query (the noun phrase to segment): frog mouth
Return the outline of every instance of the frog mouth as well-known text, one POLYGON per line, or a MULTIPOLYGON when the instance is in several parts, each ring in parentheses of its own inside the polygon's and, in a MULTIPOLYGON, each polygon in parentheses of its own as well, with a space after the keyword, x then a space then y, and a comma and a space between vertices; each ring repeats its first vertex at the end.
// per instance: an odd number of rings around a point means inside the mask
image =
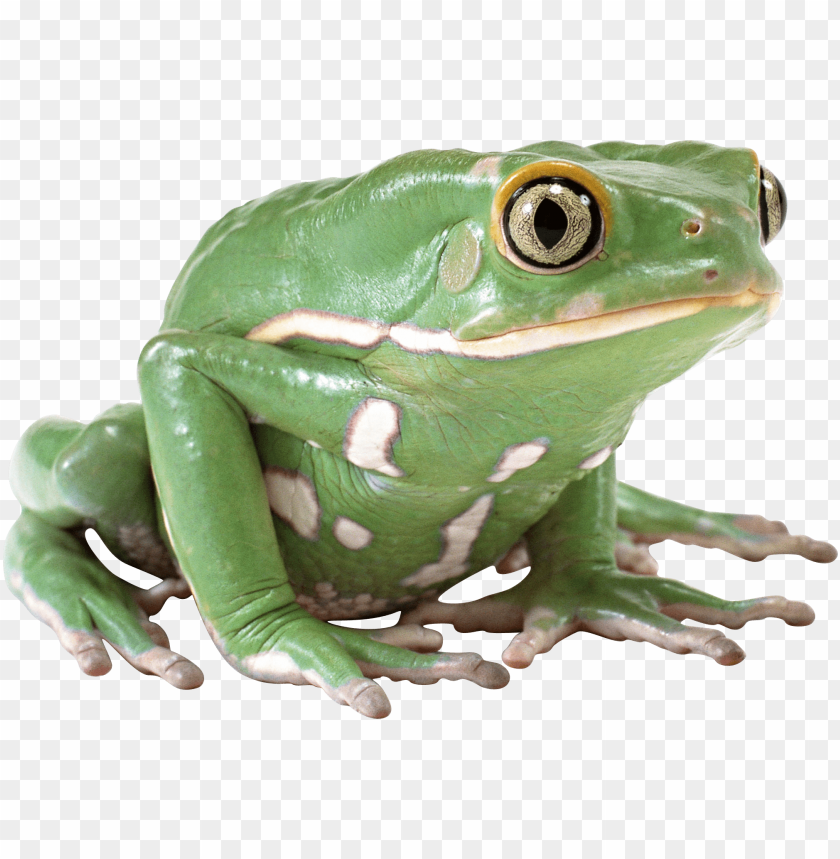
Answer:
POLYGON ((781 300, 781 292, 760 292, 748 288, 736 294, 670 300, 597 314, 577 319, 509 330, 500 334, 469 340, 458 339, 449 330, 421 328, 410 323, 387 324, 337 313, 302 308, 275 316, 255 327, 245 335, 245 339, 280 345, 292 340, 302 339, 370 350, 388 341, 408 352, 423 354, 443 354, 452 356, 490 360, 506 359, 604 339, 686 318, 712 308, 748 308, 764 304, 767 319, 774 314, 781 300))

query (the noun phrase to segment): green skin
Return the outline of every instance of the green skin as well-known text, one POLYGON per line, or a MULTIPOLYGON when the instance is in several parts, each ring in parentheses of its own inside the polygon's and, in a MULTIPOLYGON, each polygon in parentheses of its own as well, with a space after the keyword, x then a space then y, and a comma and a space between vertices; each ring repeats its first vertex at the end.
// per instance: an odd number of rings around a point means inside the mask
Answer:
POLYGON ((651 642, 678 653, 699 652, 727 665, 743 660, 743 650, 719 631, 681 625, 685 618, 737 628, 752 618, 779 617, 796 626, 813 621, 811 608, 776 596, 731 603, 657 575, 646 545, 667 538, 728 550, 753 561, 781 551, 829 562, 837 553, 827 544, 789 535, 779 523, 688 508, 616 482, 614 455, 646 394, 683 373, 710 352, 735 345, 766 322, 782 286, 762 250, 757 166, 753 152, 690 142, 663 147, 610 143, 587 148, 547 142, 505 154, 423 151, 394 158, 362 176, 294 185, 230 212, 206 233, 172 288, 161 332, 144 349, 138 366, 143 405, 116 406, 86 426, 54 417, 37 422, 15 450, 11 482, 24 511, 8 538, 5 568, 10 588, 53 629, 87 674, 104 674, 111 666, 103 638, 137 668, 185 689, 201 685, 201 670, 171 650, 164 631, 150 620, 169 596, 193 596, 211 636, 228 662, 247 676, 269 682, 311 683, 369 717, 387 716, 391 706, 374 676, 424 683, 464 678, 494 689, 508 683, 508 671, 473 654, 440 654, 441 636, 421 624, 452 623, 457 629, 517 632, 502 660, 520 669, 575 630, 651 642), (490 231, 494 195, 506 177, 527 165, 551 160, 583 165, 600 183, 611 212, 600 255, 563 274, 527 271, 501 253, 490 231), (502 357, 413 348, 392 334, 360 344, 350 330, 411 326, 471 344, 518 329, 526 336, 561 321, 688 299, 743 295, 749 287, 751 303, 721 302, 669 321, 652 314, 633 330, 502 357), (491 564, 506 572, 529 562, 505 557, 516 544, 530 557, 531 571, 521 583, 497 596, 459 605, 438 602, 441 593, 491 564), (164 579, 151 590, 138 589, 107 571, 82 537, 93 526, 116 556, 164 579), (272 340, 264 322, 300 309, 328 312, 325 329, 272 340), (402 610, 400 625, 366 632, 328 621, 381 615, 402 610), (524 443, 542 454, 505 471, 505 451, 524 443))

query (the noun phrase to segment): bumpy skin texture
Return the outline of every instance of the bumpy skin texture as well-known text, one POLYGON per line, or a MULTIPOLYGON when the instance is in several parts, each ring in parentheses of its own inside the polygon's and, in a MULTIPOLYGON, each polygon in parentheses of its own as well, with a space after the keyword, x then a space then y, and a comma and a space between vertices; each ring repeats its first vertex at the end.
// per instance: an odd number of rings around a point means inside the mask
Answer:
POLYGON ((759 168, 754 152, 691 142, 659 147, 612 143, 585 148, 550 141, 505 154, 423 151, 398 157, 359 177, 294 185, 231 212, 205 234, 172 288, 161 332, 145 347, 138 366, 143 406, 117 406, 86 427, 54 417, 39 422, 23 437, 14 457, 12 483, 25 511, 9 537, 5 568, 12 590, 51 627, 89 675, 111 668, 103 637, 137 667, 185 689, 201 684, 201 670, 170 650, 164 632, 149 620, 169 596, 194 596, 211 636, 230 665, 256 680, 319 685, 335 700, 375 718, 391 711, 377 676, 423 683, 464 678, 493 689, 509 681, 506 670, 475 655, 439 653, 442 637, 421 624, 446 621, 460 630, 516 631, 503 661, 521 668, 575 630, 651 642, 678 653, 700 652, 728 665, 744 658, 740 647, 717 630, 682 626, 683 618, 738 628, 749 619, 773 616, 798 626, 812 622, 811 608, 776 597, 729 603, 657 575, 647 545, 665 538, 722 548, 754 561, 772 552, 795 552, 824 563, 837 555, 827 544, 788 535, 779 523, 691 509, 616 483, 614 456, 645 396, 713 351, 733 346, 766 322, 778 305, 782 284, 763 253, 759 168), (550 245, 564 230, 562 218, 510 232, 506 219, 525 182, 558 183, 532 197, 561 199, 565 180, 592 214, 591 239, 562 271, 522 259, 511 235, 542 236, 550 245), (495 597, 460 606, 437 601, 442 592, 491 564, 508 573, 531 563, 531 572, 519 585, 495 597), (119 557, 165 579, 149 592, 133 588, 104 569, 82 539, 92 526, 119 557), (381 615, 403 611, 399 626, 377 632, 343 628, 328 621, 381 615))

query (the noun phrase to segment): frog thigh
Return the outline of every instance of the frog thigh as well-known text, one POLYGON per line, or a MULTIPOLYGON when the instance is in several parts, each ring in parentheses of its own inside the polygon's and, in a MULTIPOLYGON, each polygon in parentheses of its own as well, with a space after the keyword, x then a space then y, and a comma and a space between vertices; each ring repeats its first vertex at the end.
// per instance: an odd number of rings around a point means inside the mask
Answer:
POLYGON ((142 408, 138 403, 113 406, 87 425, 55 416, 39 420, 28 429, 14 451, 11 468, 11 483, 16 496, 24 508, 34 512, 44 521, 63 529, 93 528, 119 560, 163 578, 177 576, 177 570, 158 530, 154 483, 151 470, 142 408))

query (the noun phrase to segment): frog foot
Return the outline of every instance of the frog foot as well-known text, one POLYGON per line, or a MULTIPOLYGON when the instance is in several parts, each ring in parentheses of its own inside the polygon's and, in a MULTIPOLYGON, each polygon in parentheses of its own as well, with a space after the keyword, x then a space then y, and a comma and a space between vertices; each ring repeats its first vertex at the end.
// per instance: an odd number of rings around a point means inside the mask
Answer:
POLYGON ((439 652, 443 639, 438 632, 415 625, 403 625, 377 630, 363 630, 335 625, 312 617, 296 606, 278 612, 274 620, 262 617, 238 630, 234 635, 225 635, 206 620, 207 628, 226 660, 245 676, 265 682, 317 686, 333 700, 371 718, 384 718, 392 711, 386 692, 372 678, 385 677, 395 681, 406 680, 415 684, 432 684, 442 680, 468 680, 482 687, 496 689, 507 685, 511 677, 503 666, 485 661, 476 653, 459 654, 439 652))
POLYGON ((10 587, 32 613, 54 631, 63 647, 73 656, 84 673, 91 676, 102 676, 112 669, 112 661, 104 645, 106 641, 130 664, 143 674, 156 675, 176 688, 192 689, 202 685, 204 678, 200 668, 185 657, 171 650, 170 641, 164 629, 150 619, 172 595, 184 599, 192 594, 183 580, 168 579, 148 590, 144 590, 116 577, 103 567, 104 572, 113 579, 106 589, 88 590, 74 587, 72 593, 53 592, 41 598, 31 584, 24 582, 20 574, 12 573, 9 577, 10 587))
POLYGON ((794 626, 809 625, 814 619, 814 612, 808 605, 776 596, 740 601, 723 600, 673 580, 608 570, 593 576, 590 570, 578 578, 562 576, 559 583, 550 581, 539 587, 530 584, 527 579, 508 591, 465 604, 454 604, 428 601, 405 613, 400 622, 421 624, 450 623, 459 631, 518 632, 502 655, 504 663, 513 668, 527 668, 537 654, 548 652, 556 643, 578 631, 586 631, 615 640, 645 641, 679 654, 696 653, 708 656, 723 665, 735 665, 746 657, 741 647, 718 630, 683 625, 680 621, 686 619, 738 629, 751 620, 777 617, 794 626))
POLYGON ((10 531, 6 542, 5 571, 9 588, 40 620, 52 628, 64 648, 73 656, 84 673, 93 676, 105 675, 113 666, 104 644, 105 640, 134 667, 143 673, 157 675, 177 688, 192 689, 204 682, 201 670, 186 658, 172 651, 165 631, 150 619, 170 597, 187 598, 191 593, 184 579, 168 579, 148 590, 130 584, 107 569, 79 535, 55 527, 25 509, 10 531))

